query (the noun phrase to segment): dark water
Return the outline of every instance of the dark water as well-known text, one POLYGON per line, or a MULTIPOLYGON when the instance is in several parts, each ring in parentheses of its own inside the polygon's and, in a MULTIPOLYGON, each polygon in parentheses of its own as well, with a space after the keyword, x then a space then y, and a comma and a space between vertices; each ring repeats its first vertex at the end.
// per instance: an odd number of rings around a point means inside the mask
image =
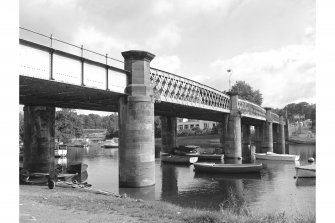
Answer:
MULTIPOLYGON (((187 166, 169 164, 161 163, 160 159, 156 157, 156 186, 137 189, 121 188, 118 187, 118 149, 105 149, 101 148, 97 145, 92 145, 88 148, 70 148, 66 160, 58 160, 68 165, 75 161, 80 161, 88 164, 88 177, 87 182, 93 185, 93 187, 120 194, 126 193, 128 196, 138 198, 149 200, 164 200, 185 207, 194 207, 204 209, 219 210, 220 204, 226 201, 234 200, 241 204, 244 200, 252 210, 261 213, 284 212, 288 214, 305 213, 315 213, 315 179, 294 179, 295 171, 295 163, 287 161, 256 161, 264 163, 264 168, 260 174, 245 175, 226 175, 198 174, 193 171, 193 165, 187 166)), ((306 164, 309 157, 315 157, 315 145, 290 145, 289 150, 290 154, 300 154, 301 158, 300 165, 306 164)))

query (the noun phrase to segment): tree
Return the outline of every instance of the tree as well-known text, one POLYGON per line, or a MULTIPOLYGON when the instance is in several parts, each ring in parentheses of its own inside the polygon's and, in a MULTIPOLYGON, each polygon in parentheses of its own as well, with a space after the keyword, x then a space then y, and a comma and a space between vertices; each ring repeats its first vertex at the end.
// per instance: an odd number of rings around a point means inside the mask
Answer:
POLYGON ((63 109, 61 110, 56 112, 55 125, 55 136, 65 143, 69 142, 71 138, 80 138, 83 133, 83 127, 81 123, 80 117, 71 109, 63 109))
POLYGON ((261 105, 263 100, 262 94, 259 90, 255 90, 248 84, 244 81, 237 81, 232 87, 231 92, 236 93, 240 96, 238 97, 256 104, 261 105))

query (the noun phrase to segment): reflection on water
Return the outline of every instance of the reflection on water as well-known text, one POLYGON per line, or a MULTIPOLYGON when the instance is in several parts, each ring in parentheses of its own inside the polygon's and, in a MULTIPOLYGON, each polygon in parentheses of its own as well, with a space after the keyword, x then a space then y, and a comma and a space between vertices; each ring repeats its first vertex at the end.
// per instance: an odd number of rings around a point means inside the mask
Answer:
MULTIPOLYGON (((295 173, 295 162, 283 161, 278 161, 256 160, 262 163, 264 167, 259 174, 217 174, 195 173, 193 165, 185 166, 163 163, 162 164, 159 158, 155 161, 156 185, 154 186, 136 189, 132 188, 119 188, 118 169, 118 149, 106 149, 102 148, 98 145, 92 145, 88 148, 70 148, 67 157, 67 166, 79 161, 88 164, 87 172, 89 176, 87 180, 93 187, 121 194, 125 193, 129 196, 149 200, 162 200, 186 207, 195 207, 205 209, 219 210, 219 205, 234 197, 239 200, 244 200, 252 210, 263 213, 283 212, 284 211, 289 214, 304 213, 315 213, 315 179, 294 179, 295 173)), ((309 157, 315 157, 315 145, 290 145, 290 154, 299 154, 301 158, 300 165, 306 165, 309 157)), ((221 162, 228 163, 241 163, 241 160, 236 160, 228 159, 221 162)))

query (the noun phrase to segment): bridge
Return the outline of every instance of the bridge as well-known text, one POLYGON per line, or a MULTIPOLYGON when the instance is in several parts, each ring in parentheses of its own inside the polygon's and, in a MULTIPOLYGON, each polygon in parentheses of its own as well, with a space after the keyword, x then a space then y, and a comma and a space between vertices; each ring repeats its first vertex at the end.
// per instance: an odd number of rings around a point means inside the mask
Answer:
POLYGON ((176 117, 215 121, 222 123, 220 142, 226 158, 242 159, 247 154, 242 148, 242 144, 250 144, 250 126, 254 126, 256 139, 260 141, 262 146, 262 151, 273 151, 273 145, 274 137, 277 142, 280 153, 285 153, 285 133, 283 117, 276 114, 269 108, 264 108, 248 101, 240 99, 237 94, 231 93, 227 94, 205 85, 183 77, 151 67, 150 62, 155 56, 148 52, 135 50, 123 52, 124 61, 117 60, 96 52, 66 42, 58 39, 21 28, 21 30, 31 32, 48 40, 50 44, 43 44, 23 39, 19 39, 20 65, 19 73, 20 93, 20 104, 24 104, 24 128, 25 134, 23 167, 31 170, 48 172, 53 168, 55 107, 103 111, 118 112, 120 133, 119 148, 119 165, 120 187, 141 187, 155 184, 154 158, 154 116, 160 116, 162 124, 162 152, 170 152, 176 145, 177 128, 176 117), (123 65, 123 69, 113 66, 111 62, 116 62, 123 65))

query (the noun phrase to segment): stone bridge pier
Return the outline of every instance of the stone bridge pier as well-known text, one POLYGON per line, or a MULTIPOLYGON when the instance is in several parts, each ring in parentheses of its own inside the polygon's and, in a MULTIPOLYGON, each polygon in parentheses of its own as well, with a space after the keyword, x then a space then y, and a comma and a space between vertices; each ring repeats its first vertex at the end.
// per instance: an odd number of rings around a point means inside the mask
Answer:
POLYGON ((220 137, 221 143, 222 147, 223 145, 224 154, 226 158, 233 158, 242 159, 242 155, 241 130, 241 114, 239 110, 238 109, 238 95, 234 93, 230 93, 230 97, 231 101, 230 105, 231 107, 231 113, 227 115, 224 115, 222 125, 222 131, 223 137, 220 137))
POLYGON ((46 106, 42 106, 24 105, 24 137, 23 160, 23 168, 28 169, 32 172, 37 172, 48 173, 54 169, 54 159, 55 137, 55 107, 46 106))
POLYGON ((286 153, 285 148, 285 129, 284 120, 283 116, 280 115, 279 117, 278 132, 277 139, 277 143, 278 153, 284 154, 286 153))
POLYGON ((174 148, 177 146, 176 140, 177 134, 177 121, 176 117, 168 116, 160 116, 161 124, 161 147, 161 151, 165 153, 172 153, 174 148))
POLYGON ((273 124, 271 116, 271 108, 265 108, 266 110, 266 120, 267 121, 263 122, 263 138, 261 148, 262 148, 262 152, 273 152, 273 124))
POLYGON ((143 51, 129 51, 121 53, 125 60, 125 70, 130 71, 130 75, 128 79, 128 84, 126 88, 127 95, 120 98, 119 103, 119 127, 120 131, 119 150, 119 187, 143 187, 155 184, 155 157, 154 124, 154 111, 153 90, 150 84, 150 63, 154 56, 153 54, 143 51))

